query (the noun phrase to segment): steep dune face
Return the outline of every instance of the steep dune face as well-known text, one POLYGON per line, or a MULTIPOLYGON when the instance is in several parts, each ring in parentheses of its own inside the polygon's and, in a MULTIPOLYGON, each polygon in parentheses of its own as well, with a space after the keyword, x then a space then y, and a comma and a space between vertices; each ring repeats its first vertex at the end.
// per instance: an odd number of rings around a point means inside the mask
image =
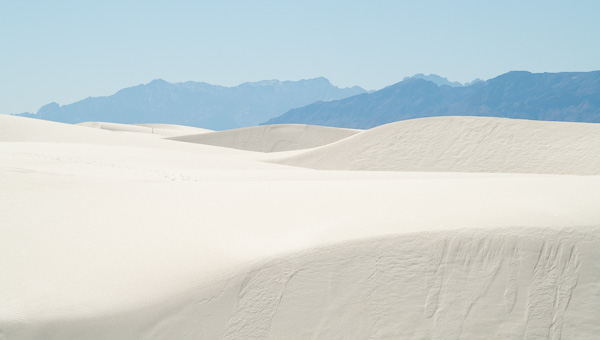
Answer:
POLYGON ((316 169, 343 170, 433 171, 450 172, 494 172, 517 173, 600 175, 600 124, 531 121, 481 117, 434 117, 398 122, 374 128, 340 142, 291 156, 274 159, 278 163, 316 169))
POLYGON ((39 323, 21 330, 19 339, 34 339, 42 334, 45 339, 60 339, 83 336, 87 339, 127 339, 131 337, 153 339, 191 339, 199 336, 210 339, 426 339, 458 340, 463 339, 594 339, 600 330, 597 319, 600 290, 600 270, 597 259, 600 254, 600 226, 580 228, 515 228, 444 231, 388 236, 335 244, 276 257, 245 266, 235 273, 168 298, 156 305, 147 305, 140 309, 79 320, 60 320, 39 323))
POLYGON ((595 259, 600 253, 600 227, 577 229, 502 229, 490 231, 466 230, 391 237, 334 246, 280 258, 255 267, 245 278, 239 289, 238 301, 224 329, 224 339, 335 339, 473 339, 593 339, 600 329, 595 321, 595 307, 590 306, 587 299, 600 299, 600 271, 595 259))
POLYGON ((244 128, 206 134, 175 137, 169 139, 187 142, 217 146, 260 152, 277 152, 312 148, 332 143, 356 134, 361 130, 356 130, 316 126, 292 124, 274 125, 244 128))
POLYGON ((143 133, 159 137, 173 137, 185 135, 213 132, 213 130, 169 124, 124 124, 100 122, 85 122, 83 123, 78 123, 77 125, 100 129, 119 132, 128 132, 143 133))

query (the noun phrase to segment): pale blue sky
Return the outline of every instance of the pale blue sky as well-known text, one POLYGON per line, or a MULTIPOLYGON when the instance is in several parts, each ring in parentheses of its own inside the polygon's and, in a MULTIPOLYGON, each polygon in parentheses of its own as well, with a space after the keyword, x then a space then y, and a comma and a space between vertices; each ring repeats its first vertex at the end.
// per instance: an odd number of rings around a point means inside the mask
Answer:
POLYGON ((268 79, 293 80, 323 76, 339 87, 358 85, 368 89, 379 89, 416 73, 435 73, 456 81, 469 81, 477 77, 487 79, 511 70, 527 70, 535 72, 586 71, 600 69, 600 1, 343 1, 125 1, 16 1, 0 0, 0 113, 36 112, 40 106, 53 101, 66 104, 91 96, 109 95, 120 89, 160 78, 173 82, 190 80, 230 86, 244 82, 268 79))

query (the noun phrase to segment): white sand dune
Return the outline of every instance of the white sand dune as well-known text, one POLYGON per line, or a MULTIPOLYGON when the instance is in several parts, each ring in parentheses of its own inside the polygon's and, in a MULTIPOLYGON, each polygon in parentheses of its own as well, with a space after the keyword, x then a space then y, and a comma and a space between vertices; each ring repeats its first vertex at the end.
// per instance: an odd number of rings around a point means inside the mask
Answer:
POLYGON ((195 133, 203 133, 214 132, 214 130, 212 130, 204 128, 192 127, 183 125, 169 124, 146 123, 144 124, 134 124, 134 125, 159 129, 173 130, 182 131, 186 133, 186 134, 195 133))
POLYGON ((202 145, 197 145, 172 141, 156 138, 147 138, 148 134, 128 133, 115 133, 111 131, 102 129, 93 129, 83 126, 59 123, 43 120, 5 115, 0 115, 0 142, 72 143, 77 144, 114 145, 132 147, 136 147, 156 149, 166 149, 174 151, 196 151, 201 150, 205 153, 216 155, 233 154, 242 155, 245 153, 231 149, 217 150, 213 148, 202 145))
POLYGON ((341 170, 432 171, 455 172, 492 172, 558 174, 600 175, 600 124, 531 121, 486 117, 433 117, 397 122, 374 128, 342 141, 303 153, 274 159, 278 163, 316 169, 341 170))
MULTIPOLYGON (((22 118, 0 116, 0 339, 526 339, 595 339, 600 330, 597 320, 600 312, 600 176, 487 173, 353 171, 319 171, 260 162, 257 153, 153 138, 138 134, 126 134, 22 118)), ((571 147, 576 150, 587 137, 583 128, 571 147)), ((331 145, 341 145, 369 131, 331 145)))
POLYGON ((125 124, 101 122, 85 122, 77 124, 77 125, 106 130, 120 132, 126 132, 143 133, 158 137, 173 137, 185 135, 213 132, 213 130, 170 124, 125 124))
POLYGON ((176 137, 170 139, 175 140, 217 146, 260 152, 275 152, 295 150, 312 148, 332 143, 356 134, 362 130, 356 130, 309 125, 293 124, 284 124, 280 125, 271 125, 243 128, 219 132, 176 137))

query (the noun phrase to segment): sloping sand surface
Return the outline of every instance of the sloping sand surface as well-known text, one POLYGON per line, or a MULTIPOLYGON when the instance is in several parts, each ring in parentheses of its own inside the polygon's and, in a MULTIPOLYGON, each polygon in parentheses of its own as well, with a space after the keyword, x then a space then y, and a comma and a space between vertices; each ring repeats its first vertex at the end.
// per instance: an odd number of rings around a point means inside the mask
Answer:
POLYGON ((433 117, 397 122, 374 128, 342 141, 303 153, 274 159, 278 163, 316 169, 339 170, 482 172, 600 175, 600 124, 531 121, 484 117, 433 117))
POLYGON ((5 115, 0 115, 0 142, 29 142, 91 144, 114 145, 133 147, 166 149, 176 151, 194 151, 202 150, 206 153, 221 155, 228 154, 236 154, 241 155, 242 153, 232 149, 228 150, 227 149, 219 150, 201 145, 196 145, 185 143, 180 143, 151 137, 147 134, 129 133, 115 133, 111 131, 102 129, 93 129, 83 126, 59 123, 43 120, 5 115))
POLYGON ((158 137, 171 137, 194 134, 200 134, 209 132, 213 132, 213 130, 191 127, 178 125, 164 124, 124 124, 100 122, 85 122, 77 124, 77 125, 112 131, 123 132, 128 132, 143 133, 158 137))
POLYGON ((362 130, 357 130, 298 124, 286 124, 282 125, 271 125, 243 128, 219 132, 176 137, 170 139, 181 141, 253 151, 264 152, 275 152, 295 150, 312 148, 332 143, 356 134, 362 130))
MULTIPOLYGON (((0 116, 0 338, 11 339, 526 339, 594 339, 600 332, 600 261, 600 176, 488 173, 354 171, 318 171, 262 162, 264 154, 99 130, 22 118, 0 116)), ((582 129, 572 148, 591 137, 582 129)), ((361 135, 331 145, 341 145, 361 135)))

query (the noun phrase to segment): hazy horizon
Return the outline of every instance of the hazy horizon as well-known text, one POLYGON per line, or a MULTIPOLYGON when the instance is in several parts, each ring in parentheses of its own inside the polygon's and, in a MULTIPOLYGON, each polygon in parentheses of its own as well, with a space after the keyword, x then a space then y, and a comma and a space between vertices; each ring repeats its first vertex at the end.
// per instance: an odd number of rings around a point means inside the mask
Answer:
MULTIPOLYGON (((216 86, 220 86, 228 88, 232 88, 249 83, 259 83, 263 81, 297 82, 305 80, 311 80, 319 78, 326 78, 332 85, 341 89, 348 88, 352 88, 357 86, 367 91, 376 91, 404 80, 408 78, 412 78, 419 75, 424 75, 421 73, 417 73, 413 75, 407 76, 403 79, 400 79, 393 83, 389 84, 377 89, 368 89, 359 85, 341 86, 332 82, 331 80, 325 77, 316 77, 296 79, 262 79, 254 81, 245 81, 229 85, 209 83, 201 80, 194 80, 172 81, 161 78, 155 78, 145 82, 137 84, 131 84, 122 88, 116 89, 112 92, 104 94, 94 95, 88 95, 70 102, 60 102, 53 100, 42 105, 33 111, 13 112, 0 112, 0 114, 18 114, 27 112, 36 113, 39 108, 47 104, 56 103, 60 105, 60 106, 72 104, 91 97, 108 97, 115 94, 121 90, 142 85, 147 85, 157 80, 162 80, 173 84, 190 82, 201 83, 205 83, 216 86)), ((489 79, 475 78, 484 81, 489 79)), ((427 74, 426 76, 435 75, 437 74, 427 74)), ((436 75, 444 78, 448 78, 441 75, 436 75)), ((454 80, 448 79, 451 83, 454 80)))
POLYGON ((67 104, 92 96, 110 95, 123 88, 145 83, 158 78, 171 82, 196 81, 225 86, 269 79, 294 80, 325 77, 338 87, 359 86, 368 90, 377 90, 418 73, 435 74, 463 83, 477 78, 488 79, 513 70, 537 72, 590 71, 599 69, 600 47, 593 43, 600 32, 596 19, 600 4, 592 1, 549 3, 543 1, 490 3, 471 1, 452 2, 432 1, 414 3, 386 2, 374 4, 333 1, 325 3, 314 1, 296 3, 228 1, 208 4, 185 0, 167 3, 109 1, 86 3, 67 1, 52 4, 38 1, 1 4, 0 16, 2 28, 0 38, 5 48, 0 58, 3 76, 0 88, 0 113, 36 112, 41 106, 51 102, 67 104))

